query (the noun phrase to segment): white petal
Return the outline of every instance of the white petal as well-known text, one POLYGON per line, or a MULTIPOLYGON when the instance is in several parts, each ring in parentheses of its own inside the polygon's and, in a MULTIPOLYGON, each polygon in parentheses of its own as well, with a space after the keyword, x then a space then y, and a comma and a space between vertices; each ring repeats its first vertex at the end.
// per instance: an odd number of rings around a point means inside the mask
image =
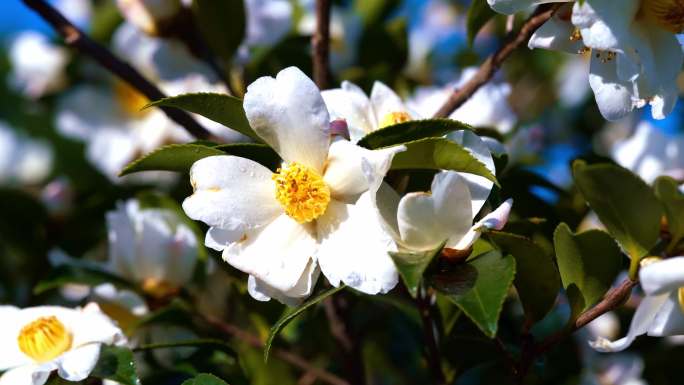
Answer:
POLYGON ((622 0, 619 6, 615 6, 615 2, 608 0, 587 0, 582 5, 575 3, 572 16, 572 23, 579 29, 583 39, 584 44, 588 47, 601 50, 616 50, 621 48, 621 44, 625 43, 629 36, 629 30, 639 8, 640 2, 637 0, 622 0))
POLYGON ((79 310, 71 320, 68 326, 72 332, 73 336, 72 346, 77 347, 92 343, 117 344, 125 343, 126 339, 123 333, 108 316, 104 314, 96 303, 89 303, 84 308, 79 310))
POLYGON ((592 347, 598 351, 603 352, 616 352, 621 351, 629 347, 636 337, 645 334, 649 329, 658 311, 668 298, 667 294, 656 296, 646 296, 639 305, 632 319, 627 336, 612 342, 600 337, 594 341, 589 342, 592 347))
POLYGON ((631 82, 620 80, 617 75, 617 69, 616 60, 609 61, 604 63, 593 54, 591 58, 589 82, 594 94, 600 111, 604 118, 608 120, 616 120, 625 116, 631 112, 634 106, 633 97, 633 86, 631 82))
POLYGON ((232 243, 240 239, 244 231, 237 229, 232 230, 224 229, 217 227, 210 227, 206 233, 205 242, 205 246, 218 251, 222 251, 232 243))
POLYGON ((331 145, 323 178, 330 188, 332 196, 335 199, 351 202, 355 201, 360 194, 372 188, 376 190, 390 166, 395 154, 404 150, 404 146, 398 146, 377 150, 371 150, 365 149, 343 139, 338 139, 331 145))
POLYGON ((584 46, 581 40, 570 40, 575 28, 568 20, 563 20, 557 16, 554 16, 534 32, 528 43, 528 47, 532 49, 537 48, 556 50, 575 54, 579 53, 584 46))
MULTIPOLYGON (((448 134, 447 138, 463 146, 478 160, 485 165, 492 174, 496 174, 495 165, 490 150, 486 143, 477 135, 470 131, 460 130, 448 134)), ((466 179, 471 196, 473 220, 480 210, 489 196, 493 186, 493 182, 484 177, 468 173, 462 172, 459 175, 466 179)))
MULTIPOLYGON (((20 330, 28 321, 23 319, 20 314, 21 310, 15 306, 0 306, 0 319, 3 320, 0 330, 0 371, 5 370, 29 364, 33 361, 21 352, 16 341, 20 330)), ((1 380, 0 384, 4 384, 1 380)))
POLYGON ((376 120, 380 124, 387 115, 394 112, 408 112, 408 111, 401 99, 393 90, 383 83, 375 80, 371 93, 370 100, 376 120))
POLYGON ((397 214, 400 201, 400 197, 394 189, 386 183, 383 182, 375 195, 375 205, 381 218, 381 224, 384 230, 393 238, 396 243, 402 243, 399 228, 397 214))
POLYGON ((513 199, 508 199, 495 210, 484 217, 469 229, 467 233, 460 238, 456 237, 451 237, 445 246, 451 248, 458 250, 464 250, 468 248, 478 240, 484 227, 488 229, 500 230, 504 227, 508 220, 513 203, 513 199))
POLYGON ((377 122, 371 107, 370 100, 360 88, 351 82, 343 81, 339 89, 326 90, 321 93, 325 102, 332 120, 338 119, 342 119, 346 120, 348 127, 351 141, 355 143, 364 136, 377 128, 377 122))
POLYGON ((168 253, 167 260, 168 265, 165 272, 165 279, 170 283, 177 286, 183 286, 190 281, 194 272, 198 257, 198 244, 196 234, 189 227, 180 222, 177 226, 172 238, 167 246, 168 253))
POLYGON ((137 239, 134 226, 128 212, 137 212, 138 208, 138 204, 136 200, 131 200, 125 203, 117 203, 117 210, 106 212, 106 217, 108 234, 109 256, 109 266, 111 271, 124 277, 134 277, 134 269, 137 253, 136 251, 137 239))
POLYGON ((60 377, 69 381, 80 381, 88 377, 97 363, 99 357, 101 344, 97 343, 93 343, 91 344, 85 345, 70 351, 57 358, 54 362, 57 364, 58 374, 60 377))
POLYGON ((283 214, 264 227, 245 231, 239 240, 231 244, 223 252, 224 260, 241 271, 253 275, 275 289, 286 292, 296 286, 304 272, 310 264, 316 252, 316 244, 310 224, 300 224, 288 216, 283 214))
POLYGON ((253 298, 259 301, 268 301, 273 298, 280 302, 289 306, 297 306, 303 302, 311 293, 320 274, 320 270, 312 260, 309 266, 305 270, 294 288, 285 292, 280 291, 270 286, 264 282, 250 275, 248 281, 248 292, 253 298))
POLYGON ((120 290, 110 283, 107 283, 96 286, 93 290, 93 299, 99 303, 104 303, 108 302, 122 307, 134 315, 139 316, 146 315, 149 311, 145 299, 133 291, 124 289, 120 290))
POLYGON ((388 253, 393 244, 391 237, 382 230, 379 216, 372 202, 372 193, 364 193, 354 205, 346 204, 336 201, 331 201, 326 213, 316 221, 320 245, 318 253, 318 260, 323 273, 331 284, 336 287, 343 283, 355 289, 368 294, 386 293, 396 285, 398 278, 395 266, 388 253))
POLYGON ((47 380, 51 372, 36 372, 36 365, 25 365, 6 371, 0 378, 0 385, 43 385, 47 380))
POLYGON ((639 270, 639 275, 641 286, 647 295, 655 295, 678 290, 678 288, 684 286, 684 257, 674 257, 644 266, 639 270))
POLYGON ((676 80, 681 70, 684 59, 684 53, 680 44, 675 35, 656 29, 651 31, 651 35, 655 65, 656 87, 658 91, 650 101, 652 108, 652 114, 654 119, 663 119, 672 112, 676 104, 679 92, 676 80))
POLYGON ((670 293, 667 299, 659 309, 647 333, 650 336, 661 336, 680 335, 684 334, 684 314, 680 305, 678 292, 676 289, 674 292, 670 293))
POLYGON ((417 251, 431 250, 439 246, 451 237, 459 239, 466 234, 472 223, 472 213, 470 193, 465 179, 455 172, 448 171, 436 174, 433 180, 430 193, 419 192, 406 194, 399 203, 397 216, 399 230, 404 247, 417 251))
POLYGON ((275 198, 275 185, 272 179, 272 172, 263 166, 251 160, 234 156, 212 156, 200 160, 194 163, 190 171, 190 179, 195 192, 183 202, 183 209, 190 218, 202 221, 209 225, 226 229, 236 229, 257 227, 269 223, 284 210, 275 198))
POLYGON ((288 67, 278 73, 277 78, 263 77, 248 86, 244 99, 245 112, 252 128, 267 143, 287 162, 295 161, 321 171, 327 154, 329 143, 328 127, 330 120, 326 106, 317 87, 305 74, 295 67, 288 67))

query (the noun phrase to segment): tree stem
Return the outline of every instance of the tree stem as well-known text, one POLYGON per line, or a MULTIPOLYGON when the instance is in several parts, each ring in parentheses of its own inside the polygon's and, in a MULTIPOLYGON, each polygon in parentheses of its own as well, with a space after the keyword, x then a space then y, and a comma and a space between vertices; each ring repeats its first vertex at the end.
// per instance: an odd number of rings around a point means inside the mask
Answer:
POLYGON ((331 4, 331 0, 316 0, 316 29, 312 37, 313 59, 313 74, 315 82, 321 90, 328 88, 328 84, 330 76, 329 69, 330 28, 331 4))

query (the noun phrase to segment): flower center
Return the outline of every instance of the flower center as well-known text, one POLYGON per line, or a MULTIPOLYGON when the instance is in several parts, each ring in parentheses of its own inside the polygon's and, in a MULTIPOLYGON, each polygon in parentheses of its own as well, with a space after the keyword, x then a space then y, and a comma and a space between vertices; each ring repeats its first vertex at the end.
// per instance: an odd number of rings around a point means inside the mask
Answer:
POLYGON ((383 117, 378 128, 382 128, 396 124, 406 122, 412 120, 409 114, 405 112, 390 112, 383 117))
POLYGON ((684 314, 684 287, 680 287, 678 291, 678 300, 680 308, 680 309, 684 314))
POLYGON ((148 113, 148 110, 141 110, 148 104, 149 100, 145 96, 127 84, 121 81, 117 81, 114 85, 114 93, 117 101, 125 113, 133 117, 141 117, 148 113))
POLYGON ((309 222, 321 216, 325 211, 330 201, 330 189, 319 174, 311 168, 296 162, 293 162, 277 170, 272 177, 276 185, 276 198, 285 209, 286 214, 300 223, 304 223, 309 222))
POLYGON ((684 0, 642 0, 641 9, 645 17, 671 32, 676 34, 684 32, 684 0))
POLYGON ((60 321, 54 315, 47 317, 41 317, 23 327, 20 332, 18 338, 18 345, 20 350, 35 361, 39 363, 47 362, 59 356, 71 348, 72 342, 72 335, 60 321))

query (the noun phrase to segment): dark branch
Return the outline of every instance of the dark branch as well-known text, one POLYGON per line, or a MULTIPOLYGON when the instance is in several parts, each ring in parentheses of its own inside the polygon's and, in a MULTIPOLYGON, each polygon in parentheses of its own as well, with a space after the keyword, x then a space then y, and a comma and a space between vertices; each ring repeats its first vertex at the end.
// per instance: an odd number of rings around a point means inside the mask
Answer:
MULTIPOLYGON (((137 71, 133 67, 114 56, 109 50, 91 39, 75 26, 53 7, 44 0, 22 0, 27 6, 36 12, 56 30, 64 39, 66 44, 89 56, 109 71, 117 76, 152 101, 158 100, 167 97, 157 87, 146 79, 137 71)), ((184 111, 173 108, 161 107, 168 117, 186 129, 190 134, 199 139, 209 139, 211 134, 184 111)))
POLYGON ((415 301, 416 306, 422 320, 425 346, 425 353, 435 384, 447 384, 441 363, 441 354, 438 343, 435 327, 435 323, 432 310, 432 306, 430 302, 430 295, 425 288, 421 288, 415 301))
POLYGON ((480 66, 476 74, 465 84, 460 88, 454 91, 447 100, 434 115, 435 118, 446 118, 453 112, 466 102, 477 90, 491 80, 491 79, 507 58, 519 47, 527 42, 535 31, 543 24, 550 19, 562 3, 558 3, 551 5, 541 5, 536 11, 524 24, 518 33, 512 33, 507 36, 506 43, 493 54, 488 57, 480 66))
POLYGON ((316 0, 316 30, 312 36, 313 58, 313 74, 315 82, 321 90, 328 88, 328 84, 330 75, 329 70, 330 27, 331 7, 331 0, 316 0))

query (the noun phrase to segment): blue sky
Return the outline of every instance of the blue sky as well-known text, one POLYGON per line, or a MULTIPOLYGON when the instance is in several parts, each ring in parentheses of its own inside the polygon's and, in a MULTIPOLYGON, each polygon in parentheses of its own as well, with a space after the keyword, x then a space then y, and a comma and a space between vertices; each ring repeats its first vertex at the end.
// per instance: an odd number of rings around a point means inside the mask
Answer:
POLYGON ((27 29, 37 29, 45 32, 49 32, 49 28, 47 24, 42 21, 37 15, 26 7, 21 0, 0 0, 0 36, 4 37, 16 31, 27 29))

